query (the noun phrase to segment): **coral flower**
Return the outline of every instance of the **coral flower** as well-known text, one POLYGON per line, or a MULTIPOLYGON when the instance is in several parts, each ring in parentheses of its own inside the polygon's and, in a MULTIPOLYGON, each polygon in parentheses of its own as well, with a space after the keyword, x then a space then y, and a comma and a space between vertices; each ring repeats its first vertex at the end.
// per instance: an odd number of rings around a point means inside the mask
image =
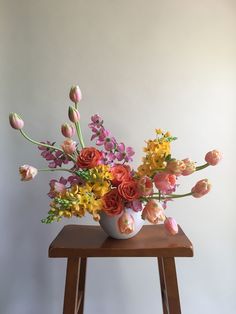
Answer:
POLYGON ((135 228, 135 224, 133 216, 125 212, 124 212, 120 217, 118 220, 118 225, 120 232, 125 234, 129 234, 133 232, 135 228))
POLYGON ((138 189, 141 196, 147 196, 153 193, 153 184, 151 179, 148 176, 144 176, 140 178, 138 182, 138 189))
POLYGON ((128 166, 117 164, 118 165, 114 165, 111 169, 111 172, 113 176, 112 184, 116 186, 118 186, 121 182, 130 180, 131 175, 130 174, 130 167, 128 166))
POLYGON ((176 176, 172 174, 169 174, 164 172, 160 172, 155 175, 153 180, 154 180, 155 185, 157 189, 161 191, 163 193, 168 194, 166 193, 171 193, 175 190, 176 184, 176 176))
POLYGON ((102 209, 108 216, 112 216, 119 215, 122 211, 124 207, 123 204, 121 196, 119 194, 117 189, 112 189, 111 191, 104 195, 102 199, 103 203, 103 207, 102 209))
POLYGON ((192 161, 188 158, 181 160, 183 161, 185 165, 185 169, 182 171, 182 175, 185 176, 189 175, 196 171, 196 166, 195 162, 192 161))
POLYGON ((19 168, 19 172, 21 176, 21 181, 29 181, 31 180, 37 175, 38 171, 35 167, 28 165, 24 165, 20 167, 19 168))
POLYGON ((164 219, 164 211, 162 205, 158 202, 153 201, 155 200, 150 200, 146 205, 143 210, 142 215, 142 217, 145 221, 146 219, 151 223, 156 224, 160 221, 163 221, 164 219))
POLYGON ((174 218, 170 217, 169 217, 165 219, 164 225, 165 229, 172 235, 174 235, 178 233, 178 226, 174 218))
POLYGON ((166 168, 167 172, 171 172, 170 173, 175 175, 178 176, 182 175, 183 171, 185 170, 186 166, 184 162, 185 161, 177 160, 170 160, 167 164, 166 168))
POLYGON ((222 158, 222 153, 217 150, 213 150, 211 151, 210 151, 206 154, 205 159, 205 160, 209 165, 214 166, 218 164, 222 158))
POLYGON ((138 186, 137 182, 136 182, 132 180, 128 180, 130 181, 125 181, 121 183, 118 187, 118 191, 121 196, 125 199, 129 201, 131 201, 137 199, 139 196, 138 186))
POLYGON ((77 165, 81 168, 89 168, 89 169, 97 166, 99 163, 102 156, 100 151, 93 147, 85 147, 87 148, 83 148, 79 153, 79 155, 77 161, 77 165))
POLYGON ((63 150, 66 154, 73 154, 75 152, 76 148, 76 142, 70 139, 66 139, 68 140, 65 140, 61 146, 63 150))
POLYGON ((203 196, 208 193, 211 189, 211 185, 208 180, 209 179, 203 179, 199 181, 198 181, 194 187, 192 188, 191 193, 192 191, 192 196, 196 198, 199 198, 203 196))

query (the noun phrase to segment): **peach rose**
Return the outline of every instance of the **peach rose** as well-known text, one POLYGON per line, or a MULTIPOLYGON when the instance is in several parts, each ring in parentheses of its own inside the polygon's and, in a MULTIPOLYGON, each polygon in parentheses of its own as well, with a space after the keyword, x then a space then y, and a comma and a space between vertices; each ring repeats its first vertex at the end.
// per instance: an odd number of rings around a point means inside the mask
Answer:
POLYGON ((77 159, 77 165, 81 168, 93 168, 97 166, 98 165, 101 158, 101 152, 96 149, 97 148, 91 147, 85 147, 87 148, 83 148, 79 153, 79 155, 77 159))
POLYGON ((24 165, 20 167, 19 168, 19 172, 21 176, 21 181, 29 181, 31 180, 37 175, 38 171, 36 168, 29 165, 24 165))
POLYGON ((118 165, 114 165, 111 169, 111 172, 113 176, 112 184, 115 186, 118 186, 121 182, 126 181, 128 181, 130 178, 130 167, 128 166, 117 164, 118 165))
POLYGON ((130 181, 125 181, 121 183, 118 187, 118 191, 121 196, 125 199, 129 201, 131 201, 137 199, 139 197, 138 186, 137 182, 136 182, 132 180, 128 180, 130 181))
POLYGON ((153 199, 149 201, 148 202, 144 208, 142 213, 142 217, 144 220, 148 220, 151 223, 156 224, 160 221, 163 221, 164 219, 164 211, 162 206, 158 201, 158 203, 154 200, 153 199))
POLYGON ((76 148, 76 142, 71 139, 66 139, 61 146, 63 150, 66 154, 73 154, 75 152, 76 148))
POLYGON ((119 194, 117 188, 113 189, 109 192, 103 196, 102 200, 103 204, 103 208, 102 209, 108 216, 112 216, 119 215, 122 211, 124 207, 123 204, 121 196, 119 194))
POLYGON ((135 225, 133 216, 125 212, 120 216, 120 218, 118 220, 118 226, 121 233, 128 234, 132 233, 134 231, 135 225))

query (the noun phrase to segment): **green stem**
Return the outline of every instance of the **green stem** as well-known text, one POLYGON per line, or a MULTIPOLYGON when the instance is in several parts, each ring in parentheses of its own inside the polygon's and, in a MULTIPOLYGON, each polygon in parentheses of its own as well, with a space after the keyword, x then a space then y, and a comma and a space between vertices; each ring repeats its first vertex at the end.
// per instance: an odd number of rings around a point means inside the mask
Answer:
MULTIPOLYGON (((23 136, 25 138, 32 143, 36 145, 45 147, 50 148, 54 150, 56 150, 60 151, 65 154, 65 153, 63 150, 57 147, 43 143, 36 141, 32 139, 21 129, 20 132, 23 136)), ((76 158, 75 160, 74 157, 69 154, 66 154, 67 155, 75 162, 76 162, 76 158)))
POLYGON ((207 162, 206 164, 196 167, 196 171, 202 170, 203 169, 209 166, 209 165, 207 162))
POLYGON ((51 171, 66 171, 72 173, 74 173, 72 170, 64 168, 47 168, 45 169, 38 169, 38 171, 42 171, 46 172, 51 171))
POLYGON ((173 194, 167 195, 160 197, 159 193, 153 193, 152 195, 142 199, 145 199, 143 200, 155 199, 160 200, 158 201, 170 198, 180 198, 192 195, 192 192, 188 192, 190 193, 182 194, 173 194))
POLYGON ((182 194, 174 194, 166 195, 165 199, 166 198, 180 198, 188 196, 191 196, 192 194, 192 192, 188 192, 190 193, 182 194))
MULTIPOLYGON (((75 123, 75 125, 77 133, 80 143, 81 147, 84 148, 85 146, 82 133, 80 123, 79 121, 75 123)), ((77 111, 78 107, 78 103, 75 103, 75 108, 77 111)))

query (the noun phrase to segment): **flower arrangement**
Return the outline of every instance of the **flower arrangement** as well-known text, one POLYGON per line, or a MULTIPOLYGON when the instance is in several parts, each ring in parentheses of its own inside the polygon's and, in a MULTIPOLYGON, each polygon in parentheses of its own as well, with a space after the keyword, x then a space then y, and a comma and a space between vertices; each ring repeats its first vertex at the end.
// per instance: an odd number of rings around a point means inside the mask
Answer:
POLYGON ((119 216, 118 225, 120 233, 129 234, 133 232, 135 227, 132 213, 140 212, 143 219, 155 224, 163 222, 167 231, 173 235, 178 232, 178 226, 174 218, 165 216, 167 202, 179 198, 189 196, 200 198, 210 191, 211 185, 207 179, 199 180, 188 194, 174 194, 178 186, 177 181, 180 176, 188 176, 209 166, 216 166, 221 159, 221 153, 214 149, 205 155, 205 164, 197 166, 195 162, 188 158, 181 160, 174 159, 171 154, 171 143, 177 139, 168 132, 164 132, 160 129, 156 130, 155 138, 147 141, 144 150, 145 155, 136 171, 129 166, 134 154, 133 148, 117 141, 110 131, 105 128, 103 119, 97 114, 93 115, 88 126, 92 132, 91 141, 95 141, 96 146, 85 146, 80 125, 80 115, 78 108, 82 95, 79 86, 73 86, 70 91, 69 96, 74 105, 69 107, 68 113, 69 119, 72 123, 64 123, 61 127, 61 133, 66 138, 58 147, 55 142, 43 141, 39 142, 30 138, 24 131, 24 122, 18 114, 12 112, 9 117, 11 126, 18 131, 29 141, 38 146, 42 156, 48 163, 48 169, 38 169, 29 165, 23 165, 19 169, 22 181, 31 181, 39 172, 48 171, 64 171, 68 176, 61 176, 59 180, 54 179, 49 182, 50 190, 48 195, 51 199, 48 216, 41 221, 46 224, 59 221, 63 218, 83 217, 87 212, 92 215, 94 220, 99 221, 101 213, 105 214, 109 217, 119 216), (72 139, 77 132, 78 142, 72 139), (126 211, 126 207, 131 209, 131 213, 126 211))

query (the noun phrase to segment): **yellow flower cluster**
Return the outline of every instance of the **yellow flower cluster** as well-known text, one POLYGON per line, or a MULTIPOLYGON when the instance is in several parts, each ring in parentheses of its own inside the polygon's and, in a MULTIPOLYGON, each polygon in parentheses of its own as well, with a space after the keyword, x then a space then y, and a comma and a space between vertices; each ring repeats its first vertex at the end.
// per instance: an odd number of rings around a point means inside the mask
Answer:
POLYGON ((156 130, 157 138, 153 140, 149 140, 146 142, 147 144, 145 148, 144 147, 144 151, 146 154, 144 158, 143 156, 142 163, 138 168, 137 172, 138 176, 144 176, 146 175, 150 177, 154 175, 159 169, 164 169, 166 166, 166 162, 165 160, 168 155, 170 155, 171 151, 170 146, 170 142, 172 139, 169 132, 163 133, 161 129, 157 129, 159 130, 156 130))
POLYGON ((80 186, 76 184, 69 189, 68 189, 63 193, 59 193, 57 197, 52 201, 51 206, 51 211, 57 216, 61 216, 69 218, 73 216, 80 217, 84 216, 86 212, 88 212, 93 215, 94 220, 99 220, 99 216, 98 212, 102 209, 102 198, 106 193, 110 191, 111 187, 112 174, 109 170, 109 166, 105 165, 100 165, 96 167, 89 170, 89 179, 84 186, 80 186))

